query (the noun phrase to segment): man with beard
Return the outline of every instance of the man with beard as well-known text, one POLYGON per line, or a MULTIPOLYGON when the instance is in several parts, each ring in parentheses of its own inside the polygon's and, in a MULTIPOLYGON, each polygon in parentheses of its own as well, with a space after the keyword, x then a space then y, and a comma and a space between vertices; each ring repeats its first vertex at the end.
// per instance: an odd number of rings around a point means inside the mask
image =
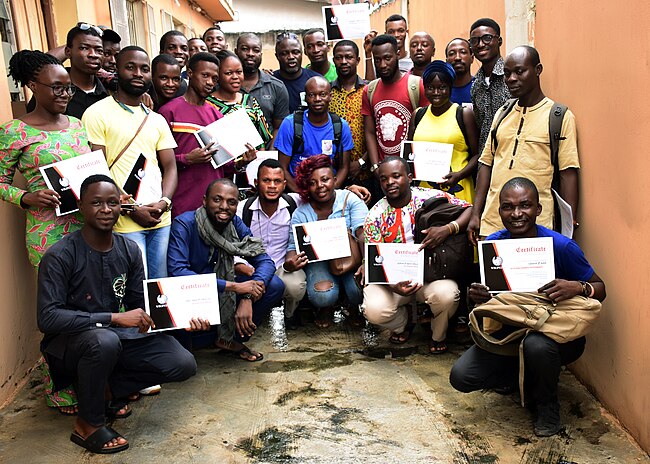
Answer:
MULTIPOLYGON (((102 31, 96 26, 85 23, 79 23, 68 32, 62 58, 57 49, 48 52, 62 61, 70 58, 70 68, 66 68, 70 76, 72 84, 76 90, 69 102, 65 114, 81 119, 87 108, 108 96, 108 92, 97 75, 102 66, 103 52, 102 31)), ((33 96, 27 106, 27 112, 33 111, 36 104, 33 96)))
POLYGON ((275 137, 283 119, 289 115, 289 97, 286 87, 279 79, 260 70, 262 59, 262 43, 259 37, 252 33, 245 33, 238 36, 235 52, 241 61, 244 73, 244 80, 241 87, 242 91, 250 93, 258 101, 267 122, 273 126, 273 139, 275 137))
POLYGON ((325 39, 325 35, 323 29, 318 28, 308 30, 303 36, 303 41, 305 53, 311 62, 305 67, 317 72, 326 78, 330 82, 336 79, 337 75, 335 67, 328 59, 329 45, 325 39))
POLYGON ((158 111, 164 105, 172 99, 177 97, 182 82, 180 65, 173 56, 165 54, 161 54, 154 58, 152 62, 152 90, 149 91, 155 96, 154 101, 155 106, 153 110, 158 111))
POLYGON ((398 41, 390 35, 381 35, 372 40, 372 51, 375 69, 379 78, 369 84, 363 89, 362 106, 361 113, 364 119, 364 131, 370 166, 369 171, 375 174, 371 191, 374 203, 383 196, 376 178, 376 170, 383 159, 388 156, 399 155, 401 143, 407 136, 412 113, 419 107, 428 105, 422 81, 419 77, 400 71, 398 64, 398 41))
POLYGON ((225 36, 219 25, 208 28, 203 35, 203 40, 207 46, 209 52, 215 55, 221 50, 228 49, 228 45, 225 39, 225 36))
MULTIPOLYGON (((51 247, 41 261, 39 271, 37 312, 38 327, 44 335, 40 348, 48 361, 56 387, 74 382, 79 398, 79 412, 70 440, 93 453, 104 454, 117 453, 130 447, 128 441, 109 426, 105 421, 128 417, 132 412, 127 398, 144 387, 153 383, 180 382, 196 374, 196 360, 174 338, 166 334, 146 334, 154 322, 143 309, 144 295, 142 282, 145 277, 139 249, 132 241, 113 233, 113 227, 120 216, 120 192, 113 179, 104 175, 92 175, 81 184, 79 206, 84 224, 82 229, 66 236, 51 247)), ((209 328, 206 321, 193 319, 191 323, 194 330, 209 328)))
POLYGON ((236 163, 230 162, 216 169, 209 163, 216 148, 211 144, 201 148, 194 134, 223 116, 214 106, 204 101, 213 91, 218 80, 219 60, 211 53, 203 52, 195 55, 190 60, 188 66, 189 85, 184 96, 175 98, 160 108, 160 112, 167 121, 178 145, 175 154, 178 171, 178 188, 174 197, 174 217, 184 212, 197 209, 201 204, 206 188, 213 180, 233 175, 235 168, 242 168, 256 156, 253 146, 236 163))
POLYGON ((472 101, 470 91, 475 78, 471 74, 471 68, 474 58, 470 44, 466 39, 460 38, 455 38, 449 42, 445 50, 445 54, 447 63, 451 64, 456 74, 453 87, 452 88, 450 100, 454 103, 461 105, 472 105, 472 101))
POLYGON ((249 362, 263 360, 263 354, 248 348, 244 343, 249 340, 273 307, 282 297, 285 285, 275 274, 276 270, 274 261, 265 253, 261 238, 253 238, 250 230, 236 214, 239 194, 237 186, 229 179, 216 179, 208 185, 200 207, 194 211, 187 211, 176 218, 173 223, 169 249, 168 264, 170 276, 179 276, 215 273, 219 290, 219 308, 221 319, 215 346, 249 362), (254 268, 252 275, 235 277, 234 260, 236 256, 244 257, 254 268))
POLYGON ((356 72, 360 61, 359 48, 352 40, 340 40, 334 47, 333 54, 337 75, 337 79, 332 82, 332 95, 330 103, 330 111, 347 121, 350 127, 354 146, 351 152, 349 178, 351 182, 363 185, 368 177, 367 172, 366 146, 364 134, 363 119, 361 112, 363 89, 366 83, 356 72))
POLYGON ((422 77, 425 67, 431 62, 433 57, 435 54, 435 42, 432 36, 425 32, 417 32, 410 37, 409 47, 410 53, 413 63, 412 74, 422 77))
POLYGON ((177 187, 177 174, 174 150, 176 143, 163 117, 140 104, 140 98, 151 85, 151 73, 148 55, 144 49, 136 46, 123 48, 117 57, 118 89, 113 98, 107 98, 91 106, 82 117, 93 150, 101 149, 104 153, 113 178, 126 193, 131 195, 135 204, 132 211, 120 217, 115 227, 115 232, 125 235, 137 243, 142 252, 145 271, 149 278, 165 277, 167 272, 165 259, 171 222, 171 199, 177 187))
POLYGON ((302 46, 296 34, 290 33, 282 33, 278 35, 275 47, 275 54, 279 64, 279 69, 272 74, 277 78, 286 86, 289 97, 289 112, 292 113, 297 110, 307 106, 305 98, 305 85, 308 79, 315 76, 321 76, 317 72, 307 69, 301 67, 302 63, 302 46))

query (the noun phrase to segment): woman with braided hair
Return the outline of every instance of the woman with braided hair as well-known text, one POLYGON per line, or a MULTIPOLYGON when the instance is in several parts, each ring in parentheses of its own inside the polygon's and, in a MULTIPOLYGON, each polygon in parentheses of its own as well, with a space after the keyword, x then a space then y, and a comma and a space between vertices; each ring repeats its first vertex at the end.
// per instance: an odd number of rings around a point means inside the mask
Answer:
MULTIPOLYGON (((83 223, 79 213, 57 216, 54 208, 60 204, 59 196, 54 190, 48 189, 40 172, 39 167, 90 152, 86 133, 80 120, 64 114, 71 98, 75 91, 68 73, 57 58, 39 51, 22 50, 13 55, 9 63, 10 77, 31 91, 35 98, 36 106, 33 111, 2 125, 0 129, 0 198, 26 211, 26 245, 30 262, 37 269, 44 252, 65 235, 79 229, 83 223), (26 190, 12 184, 17 169, 27 180, 26 190)), ((43 364, 47 396, 47 404, 65 414, 76 414, 76 398, 72 389, 64 389, 54 392, 46 364, 43 364)))

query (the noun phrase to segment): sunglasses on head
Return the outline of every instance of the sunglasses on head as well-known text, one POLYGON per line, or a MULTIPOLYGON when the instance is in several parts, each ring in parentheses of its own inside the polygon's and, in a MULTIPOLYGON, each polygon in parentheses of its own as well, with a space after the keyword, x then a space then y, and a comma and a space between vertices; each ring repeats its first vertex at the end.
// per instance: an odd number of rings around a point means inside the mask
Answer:
POLYGON ((298 39, 298 37, 295 33, 289 32, 283 32, 279 34, 278 33, 276 40, 278 42, 287 39, 298 39))
POLYGON ((80 23, 77 23, 77 27, 83 31, 91 30, 91 29, 95 32, 101 37, 103 36, 103 31, 98 27, 97 26, 82 22, 78 22, 80 23))

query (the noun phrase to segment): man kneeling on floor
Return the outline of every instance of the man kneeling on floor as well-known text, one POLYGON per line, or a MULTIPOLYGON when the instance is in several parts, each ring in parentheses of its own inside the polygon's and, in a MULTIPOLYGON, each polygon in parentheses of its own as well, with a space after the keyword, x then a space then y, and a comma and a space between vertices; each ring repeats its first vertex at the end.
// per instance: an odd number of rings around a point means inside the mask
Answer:
POLYGON ((107 454, 126 450, 129 445, 126 439, 106 425, 106 418, 124 418, 132 413, 126 399, 135 392, 152 385, 185 380, 196 373, 195 358, 172 337, 164 334, 146 334, 153 322, 142 308, 144 304, 143 282, 144 271, 141 253, 136 243, 111 231, 120 214, 120 193, 113 180, 105 175, 93 175, 82 183, 79 207, 85 221, 82 229, 65 237, 50 248, 41 261, 38 283, 38 326, 44 334, 41 349, 50 366, 55 386, 66 386, 74 382, 78 396, 79 412, 71 438, 73 442, 95 453, 107 454))
MULTIPOLYGON (((516 177, 505 183, 499 194, 499 214, 505 229, 488 236, 487 240, 552 237, 556 278, 537 291, 549 298, 554 306, 563 301, 582 296, 603 301, 606 295, 605 285, 588 262, 579 246, 572 240, 535 223, 542 210, 537 189, 533 182, 526 178, 516 177)), ((536 410, 537 416, 534 426, 534 433, 539 436, 553 436, 561 430, 560 411, 557 390, 561 366, 576 361, 584 351, 585 336, 560 344, 541 332, 529 331, 523 342, 523 357, 525 369, 525 397, 536 410)), ((516 390, 519 368, 519 359, 486 351, 475 345, 467 350, 453 366, 450 375, 451 385, 462 393, 485 389, 493 389, 498 392, 504 393, 516 390)), ((493 299, 487 287, 475 282, 469 289, 469 298, 480 305, 493 299)), ((500 339, 514 329, 510 326, 506 326, 491 335, 500 339)))
POLYGON ((208 185, 203 200, 203 205, 195 211, 189 211, 180 215, 173 221, 168 252, 168 275, 175 276, 216 273, 218 286, 221 321, 215 346, 251 362, 262 360, 263 354, 252 350, 242 343, 248 341, 258 327, 274 306, 280 302, 285 288, 283 282, 275 275, 276 269, 274 262, 266 253, 261 239, 252 237, 251 231, 236 214, 239 194, 238 187, 229 179, 221 177, 208 185), (234 256, 240 256, 248 261, 255 269, 251 276, 235 276, 234 256))

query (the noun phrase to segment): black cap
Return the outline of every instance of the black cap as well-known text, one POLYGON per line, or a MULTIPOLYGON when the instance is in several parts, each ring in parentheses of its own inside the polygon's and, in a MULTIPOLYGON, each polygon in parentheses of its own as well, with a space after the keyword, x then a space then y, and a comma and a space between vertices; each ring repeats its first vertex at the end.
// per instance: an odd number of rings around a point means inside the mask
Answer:
POLYGON ((103 33, 102 40, 106 42, 115 43, 119 43, 121 42, 121 38, 119 34, 118 35, 115 31, 105 28, 107 29, 103 29, 103 33))

